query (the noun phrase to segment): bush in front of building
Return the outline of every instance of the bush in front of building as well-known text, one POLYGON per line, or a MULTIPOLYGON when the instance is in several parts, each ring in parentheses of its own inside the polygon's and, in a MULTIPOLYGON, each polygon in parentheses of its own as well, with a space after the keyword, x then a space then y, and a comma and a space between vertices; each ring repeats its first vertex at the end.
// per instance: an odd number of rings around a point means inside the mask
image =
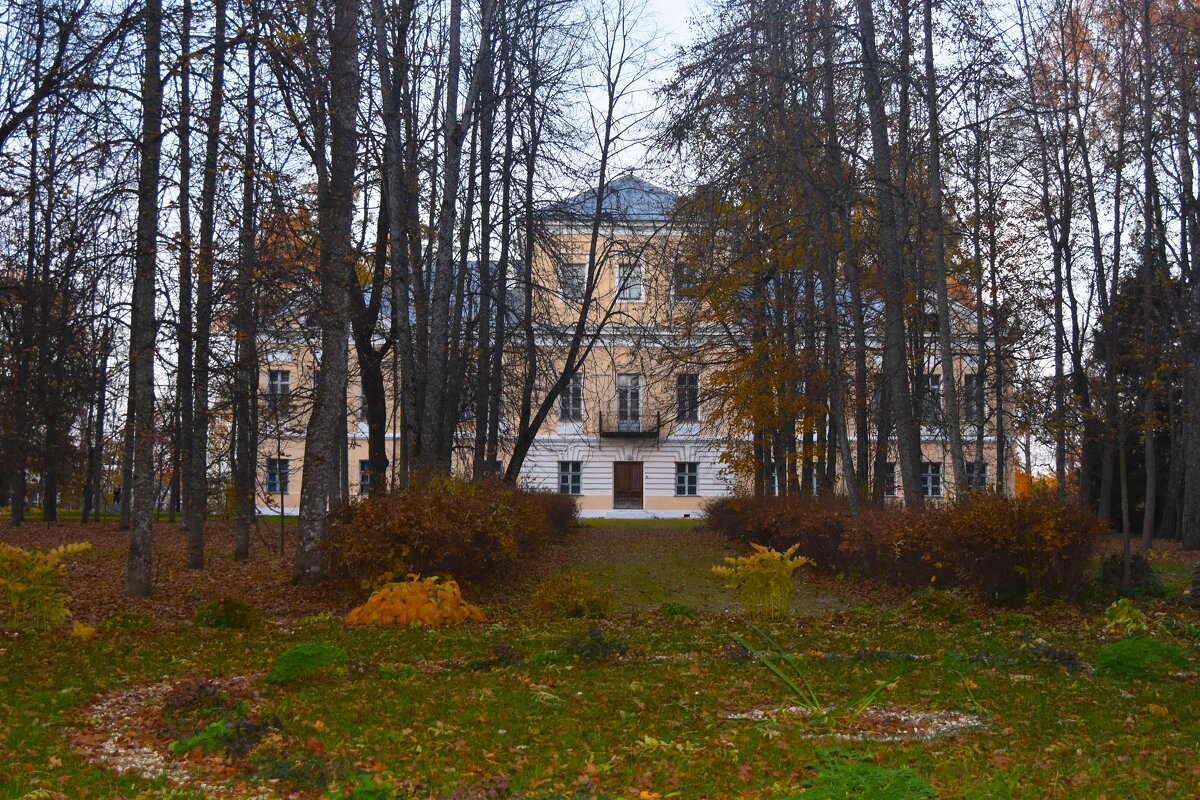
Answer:
POLYGON ((844 568, 854 559, 842 548, 851 519, 848 504, 842 496, 807 497, 803 496, 775 497, 754 497, 746 495, 734 495, 708 500, 705 510, 708 525, 736 540, 761 545, 783 551, 797 544, 799 554, 814 560, 823 567, 844 568))
POLYGON ((959 500, 918 512, 892 507, 868 507, 853 519, 842 498, 724 498, 708 504, 709 524, 734 538, 781 549, 799 545, 798 552, 835 571, 859 570, 879 578, 916 586, 958 586, 976 593, 990 603, 1020 606, 1031 595, 1074 598, 1084 583, 1086 565, 1103 527, 1096 516, 1074 503, 1043 495, 1015 498, 988 493, 974 493, 959 500))
POLYGON ((477 585, 511 579, 524 562, 564 531, 566 513, 562 503, 543 493, 527 492, 501 480, 467 481, 456 476, 436 475, 414 478, 404 490, 373 496, 349 508, 332 526, 326 552, 334 575, 359 582, 369 590, 413 572, 425 576, 450 574, 464 582, 477 585))

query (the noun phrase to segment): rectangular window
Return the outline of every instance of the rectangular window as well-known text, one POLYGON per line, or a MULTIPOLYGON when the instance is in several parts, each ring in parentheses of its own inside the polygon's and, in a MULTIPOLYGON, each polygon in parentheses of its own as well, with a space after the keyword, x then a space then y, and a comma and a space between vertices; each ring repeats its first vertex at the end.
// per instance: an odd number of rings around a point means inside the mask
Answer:
POLYGON ((290 371, 273 369, 268 371, 267 392, 270 412, 286 412, 290 401, 291 386, 290 371))
POLYGON ((676 422, 699 423, 699 375, 691 373, 677 375, 676 414, 676 422))
POLYGON ((698 462, 676 462, 675 466, 676 486, 675 492, 677 496, 698 496, 698 462))
POLYGON ((942 464, 939 462, 922 462, 921 468, 922 488, 923 495, 926 497, 943 497, 942 484, 942 464))
POLYGON ((896 462, 886 462, 884 466, 883 476, 884 492, 884 497, 896 497, 898 493, 897 488, 896 462))
POLYGON ((360 376, 358 383, 358 387, 359 391, 356 406, 357 419, 361 422, 367 421, 367 410, 366 393, 364 379, 360 376))
POLYGON ((359 460, 359 486, 360 494, 366 496, 370 494, 370 484, 371 472, 369 460, 359 460))
POLYGON ((570 302, 581 302, 585 296, 587 267, 586 262, 573 261, 559 265, 559 279, 560 293, 563 300, 570 302))
POLYGON ((581 461, 558 461, 559 486, 558 493, 565 495, 582 495, 582 478, 581 461))
POLYGON ((581 421, 583 417, 583 375, 577 374, 571 378, 563 389, 559 397, 559 421, 581 421))
POLYGON ((979 393, 981 388, 978 373, 966 373, 963 377, 963 392, 962 405, 965 410, 964 418, 965 424, 978 427, 982 425, 986 416, 984 399, 979 393))
POLYGON ((643 297, 643 270, 641 262, 635 259, 623 259, 618 262, 618 301, 641 301, 643 297))
POLYGON ((920 386, 922 407, 924 411, 923 417, 935 417, 939 415, 942 407, 942 377, 940 373, 926 373, 922 378, 922 385, 920 386))
POLYGON ((289 459, 272 458, 267 460, 266 471, 266 493, 271 494, 289 494, 289 459))
POLYGON ((988 477, 987 462, 979 463, 970 461, 965 464, 966 474, 967 489, 971 491, 983 491, 987 489, 988 485, 988 477))
POLYGON ((617 418, 619 430, 635 431, 640 430, 640 375, 623 374, 617 376, 618 400, 617 418))
POLYGON ((696 269, 694 265, 686 261, 675 261, 672 267, 672 282, 674 297, 679 300, 685 300, 696 299, 700 293, 700 287, 696 269))

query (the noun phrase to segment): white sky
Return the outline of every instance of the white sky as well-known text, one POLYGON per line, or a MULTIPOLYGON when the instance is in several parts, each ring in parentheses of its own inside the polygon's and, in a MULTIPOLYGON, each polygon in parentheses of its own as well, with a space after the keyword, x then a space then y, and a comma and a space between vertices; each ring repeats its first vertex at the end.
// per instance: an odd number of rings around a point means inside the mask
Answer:
POLYGON ((668 48, 684 44, 692 37, 688 22, 697 12, 701 13, 708 8, 707 0, 647 0, 647 9, 652 15, 668 48))

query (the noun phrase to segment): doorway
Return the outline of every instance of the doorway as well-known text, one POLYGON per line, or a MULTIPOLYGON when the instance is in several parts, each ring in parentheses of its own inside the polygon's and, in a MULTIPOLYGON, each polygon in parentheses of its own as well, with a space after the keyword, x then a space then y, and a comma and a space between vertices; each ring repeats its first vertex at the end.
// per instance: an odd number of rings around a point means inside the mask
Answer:
POLYGON ((614 509, 643 509, 643 462, 625 461, 613 462, 614 509))

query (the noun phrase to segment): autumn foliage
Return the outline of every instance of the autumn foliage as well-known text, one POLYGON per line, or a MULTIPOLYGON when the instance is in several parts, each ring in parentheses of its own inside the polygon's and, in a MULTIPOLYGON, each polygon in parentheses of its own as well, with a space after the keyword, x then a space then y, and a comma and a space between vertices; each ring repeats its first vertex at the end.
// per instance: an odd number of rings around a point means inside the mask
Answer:
POLYGON ((91 543, 79 543, 62 545, 45 552, 24 549, 14 546, 0 543, 0 596, 5 602, 0 605, 0 623, 21 630, 48 630, 58 627, 71 616, 68 606, 70 597, 63 587, 63 559, 91 549, 91 543))
POLYGON ((747 556, 729 557, 725 559, 726 564, 712 567, 713 574, 728 580, 728 588, 738 591, 746 616, 767 619, 777 619, 785 617, 790 612, 790 602, 793 586, 793 573, 801 566, 814 564, 811 559, 796 554, 800 544, 796 544, 781 552, 752 542, 753 553, 747 556))
POLYGON ((982 493, 919 513, 896 508, 869 509, 852 519, 842 498, 763 498, 733 497, 714 501, 708 507, 710 524, 736 538, 783 550, 795 546, 822 566, 838 570, 859 570, 878 577, 915 585, 959 586, 995 603, 1023 603, 1030 594, 1073 597, 1083 584, 1085 566, 1103 526, 1094 515, 1075 504, 1040 495, 1017 498, 982 493))
POLYGON ((454 476, 438 475, 414 480, 407 489, 367 500, 351 508, 345 518, 333 526, 327 547, 333 572, 373 588, 410 571, 422 574, 451 574, 471 584, 505 579, 555 536, 561 536, 574 519, 574 500, 553 495, 523 491, 503 481, 469 482, 454 476))
POLYGON ((345 619, 350 624, 407 625, 421 627, 441 627, 469 620, 480 621, 484 617, 479 608, 465 601, 455 580, 442 581, 435 577, 420 579, 414 575, 408 581, 389 583, 371 595, 367 602, 351 611, 345 619))

